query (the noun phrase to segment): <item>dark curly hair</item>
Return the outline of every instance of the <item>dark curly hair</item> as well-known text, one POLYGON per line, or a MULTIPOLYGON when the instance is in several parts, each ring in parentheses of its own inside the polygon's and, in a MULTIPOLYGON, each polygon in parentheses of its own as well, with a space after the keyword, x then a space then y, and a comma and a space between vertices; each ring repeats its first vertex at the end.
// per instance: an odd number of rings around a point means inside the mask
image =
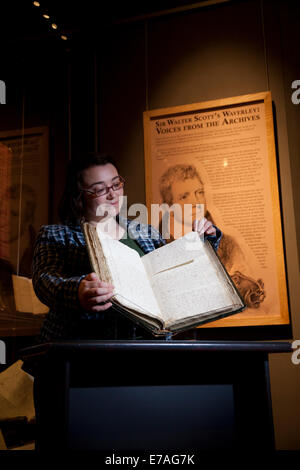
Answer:
POLYGON ((69 162, 66 181, 65 188, 58 207, 58 213, 60 220, 63 224, 79 224, 84 214, 84 208, 83 195, 81 191, 82 179, 82 175, 83 171, 93 166, 111 164, 118 170, 118 168, 112 156, 105 153, 89 153, 84 155, 84 157, 79 157, 69 162))

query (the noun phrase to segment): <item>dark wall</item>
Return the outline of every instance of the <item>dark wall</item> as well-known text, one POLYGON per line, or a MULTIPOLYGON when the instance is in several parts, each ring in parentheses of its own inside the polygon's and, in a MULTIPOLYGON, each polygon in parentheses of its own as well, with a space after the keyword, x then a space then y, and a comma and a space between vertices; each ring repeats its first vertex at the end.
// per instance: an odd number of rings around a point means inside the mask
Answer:
POLYGON ((58 43, 32 40, 22 42, 16 41, 8 41, 2 55, 0 72, 1 78, 6 82, 6 105, 0 106, 0 127, 1 131, 44 126, 49 126, 49 182, 50 186, 49 213, 45 215, 44 223, 55 221, 59 194, 64 183, 68 150, 68 74, 69 52, 58 43))
POLYGON ((300 238, 300 202, 299 189, 296 181, 299 171, 297 154, 300 144, 297 130, 300 108, 291 103, 291 81, 300 76, 296 48, 298 33, 296 12, 300 9, 294 2, 276 2, 251 0, 223 4, 111 27, 107 31, 105 40, 97 43, 99 96, 99 148, 113 152, 120 161, 121 169, 128 182, 127 189, 129 203, 145 201, 142 112, 146 110, 259 92, 270 89, 277 113, 277 125, 288 129, 288 146, 290 150, 293 188, 292 193, 295 206, 298 246, 300 238))
MULTIPOLYGON (((237 1, 129 22, 95 28, 87 35, 78 36, 69 44, 51 40, 9 41, 1 52, 0 78, 7 83, 7 105, 0 107, 0 130, 44 125, 48 125, 50 133, 50 165, 49 169, 50 193, 49 222, 56 222, 58 201, 63 189, 68 159, 87 150, 101 150, 113 153, 119 163, 120 171, 127 180, 128 203, 145 202, 143 127, 143 110, 160 108, 271 90, 276 114, 279 171, 292 319, 294 338, 300 337, 299 307, 299 265, 296 253, 300 254, 300 187, 298 182, 300 173, 300 138, 299 134, 300 106, 291 102, 291 81, 300 79, 299 60, 299 1, 244 0, 237 1)), ((300 389, 299 374, 288 358, 277 356, 271 362, 271 380, 275 418, 277 448, 300 448, 299 436, 300 406, 298 398, 300 389)), ((243 332, 239 331, 235 334, 241 339, 243 332)))

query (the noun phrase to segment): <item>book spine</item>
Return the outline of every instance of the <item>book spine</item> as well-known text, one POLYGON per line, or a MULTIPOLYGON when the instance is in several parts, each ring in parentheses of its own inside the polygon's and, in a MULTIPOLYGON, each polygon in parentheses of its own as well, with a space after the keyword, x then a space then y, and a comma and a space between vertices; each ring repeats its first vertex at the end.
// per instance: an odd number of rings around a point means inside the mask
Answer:
POLYGON ((102 249, 101 243, 98 236, 96 227, 86 222, 82 224, 82 230, 84 235, 88 250, 87 249, 92 268, 98 276, 101 281, 105 282, 112 283, 112 277, 102 249))

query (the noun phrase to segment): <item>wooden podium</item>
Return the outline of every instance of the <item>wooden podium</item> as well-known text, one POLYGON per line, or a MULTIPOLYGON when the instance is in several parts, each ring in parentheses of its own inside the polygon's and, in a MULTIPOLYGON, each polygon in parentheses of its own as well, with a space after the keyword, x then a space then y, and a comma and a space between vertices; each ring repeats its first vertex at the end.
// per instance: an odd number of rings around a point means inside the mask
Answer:
POLYGON ((150 451, 154 450, 175 451, 187 451, 260 449, 264 451, 274 451, 274 436, 268 358, 268 354, 292 352, 290 342, 184 341, 173 340, 129 341, 86 341, 51 342, 22 350, 22 359, 32 359, 40 371, 36 384, 38 414, 39 418, 36 445, 37 450, 150 451))

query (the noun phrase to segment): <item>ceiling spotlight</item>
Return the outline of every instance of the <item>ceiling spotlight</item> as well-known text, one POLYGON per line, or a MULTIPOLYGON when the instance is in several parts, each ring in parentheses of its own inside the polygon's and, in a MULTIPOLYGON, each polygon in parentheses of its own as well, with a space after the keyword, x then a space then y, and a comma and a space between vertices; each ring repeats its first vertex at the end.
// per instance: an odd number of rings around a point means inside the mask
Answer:
POLYGON ((37 7, 40 7, 40 3, 37 1, 33 1, 33 5, 37 7))
POLYGON ((53 22, 51 26, 53 29, 57 29, 57 25, 54 23, 53 22))
POLYGON ((61 39, 63 40, 67 40, 68 39, 67 36, 63 35, 61 35, 61 39))
POLYGON ((47 14, 43 14, 43 17, 46 19, 50 19, 50 16, 47 14))

